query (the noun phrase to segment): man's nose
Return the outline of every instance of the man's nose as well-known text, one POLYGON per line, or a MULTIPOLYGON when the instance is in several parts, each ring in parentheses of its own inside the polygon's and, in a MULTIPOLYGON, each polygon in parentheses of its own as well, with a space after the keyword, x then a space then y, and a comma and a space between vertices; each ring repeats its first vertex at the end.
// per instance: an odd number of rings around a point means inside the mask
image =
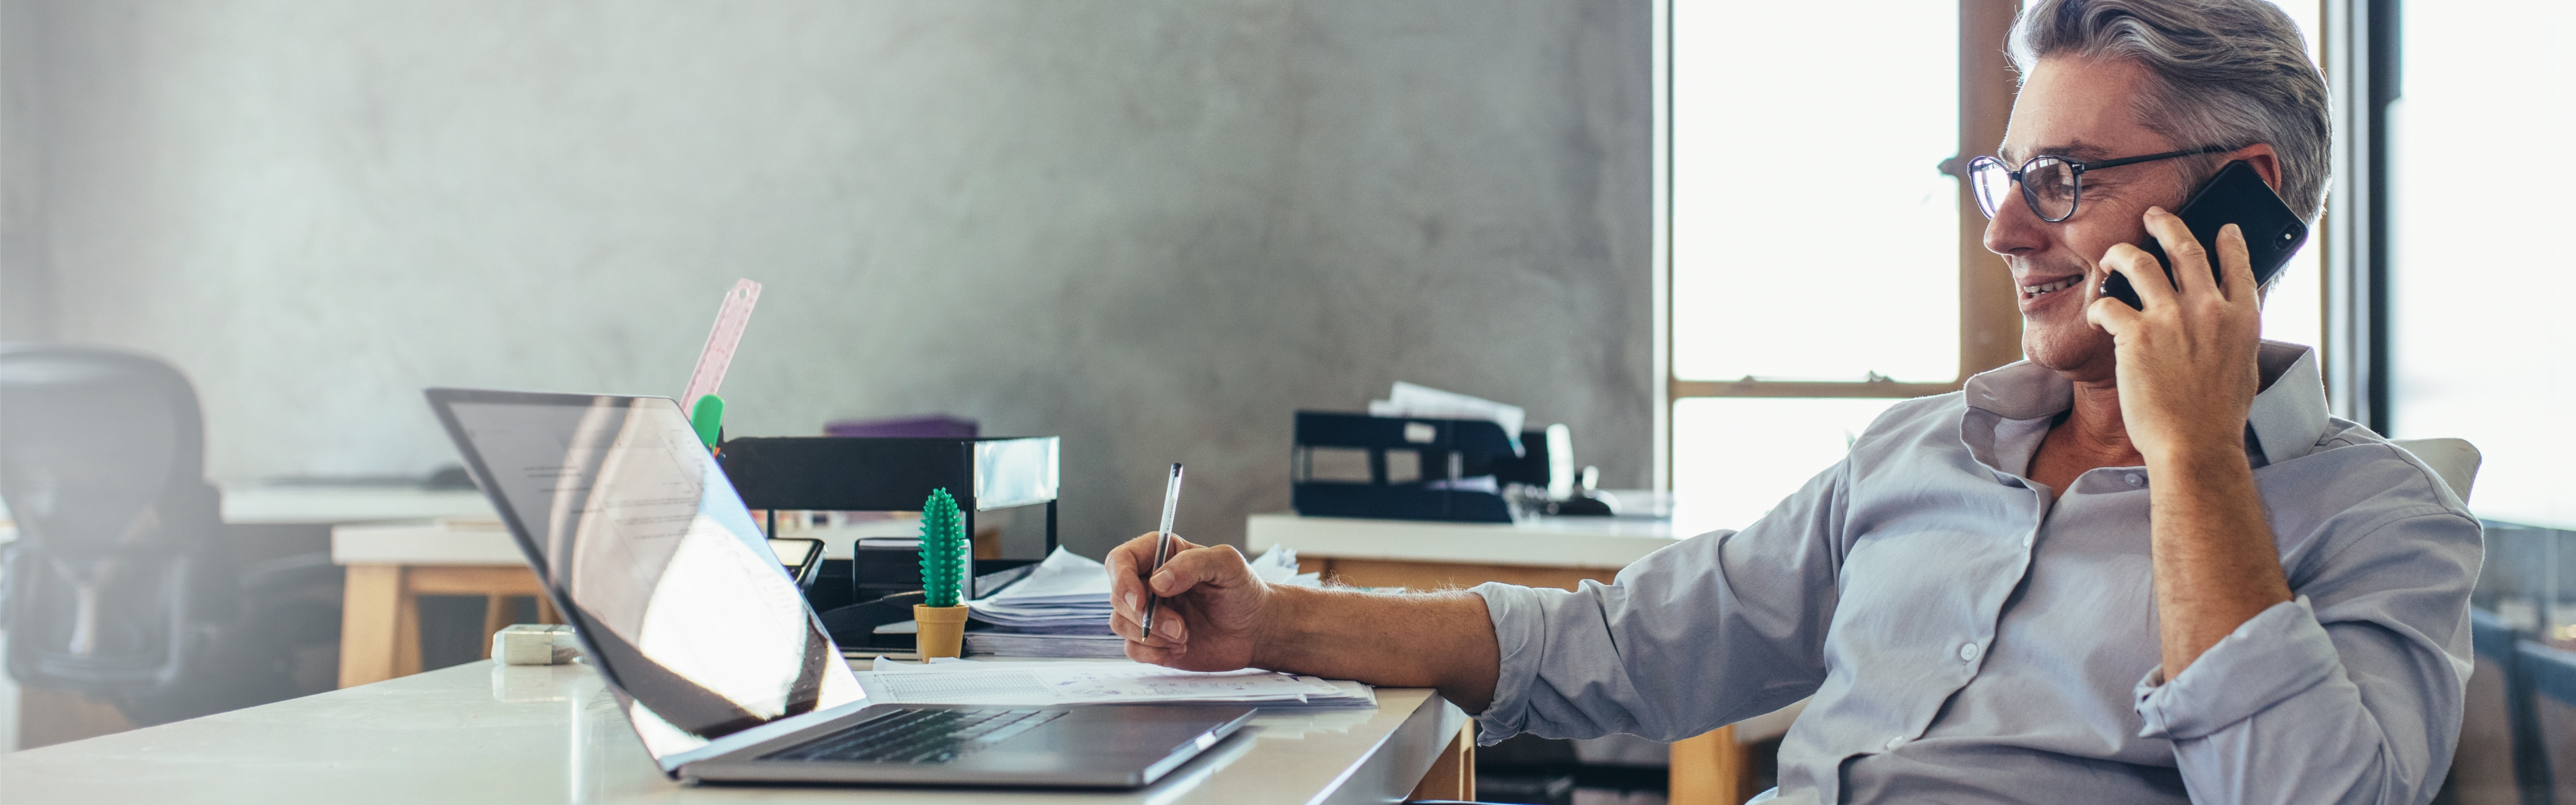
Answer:
POLYGON ((2047 223, 2034 214, 2023 200, 2020 185, 2016 182, 2010 186, 2005 196, 1998 200, 1997 209, 1984 231, 1982 241, 1985 248, 1994 253, 2007 256, 2026 255, 2045 249, 2048 235, 2047 223))

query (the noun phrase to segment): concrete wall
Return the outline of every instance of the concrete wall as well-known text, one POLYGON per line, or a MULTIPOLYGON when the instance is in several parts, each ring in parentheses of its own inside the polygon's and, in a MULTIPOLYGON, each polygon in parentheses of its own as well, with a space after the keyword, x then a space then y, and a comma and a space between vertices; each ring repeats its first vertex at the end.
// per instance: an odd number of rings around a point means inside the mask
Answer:
POLYGON ((1238 541, 1244 513, 1286 508, 1290 411, 1358 408, 1398 378, 1522 404, 1538 423, 1566 421, 1611 486, 1643 484, 1650 455, 1648 18, 1645 2, 1150 2, 1066 0, 676 2, 7 0, 0 12, 0 336, 114 344, 164 355, 192 375, 205 399, 212 476, 234 480, 288 473, 417 473, 454 458, 417 394, 429 384, 677 395, 724 288, 745 275, 768 287, 725 388, 731 435, 811 434, 832 417, 956 412, 1000 433, 1065 437, 1065 536, 1086 553, 1152 528, 1164 462, 1192 465, 1182 533, 1238 541))

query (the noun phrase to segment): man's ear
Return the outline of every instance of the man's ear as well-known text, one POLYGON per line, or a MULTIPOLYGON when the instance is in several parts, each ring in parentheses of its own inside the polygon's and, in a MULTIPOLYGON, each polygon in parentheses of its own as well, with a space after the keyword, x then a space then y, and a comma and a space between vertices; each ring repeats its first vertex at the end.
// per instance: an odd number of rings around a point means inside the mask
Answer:
POLYGON ((2267 185, 2277 193, 2282 185, 2278 155, 2270 144, 2258 143, 2227 153, 2228 161, 2245 161, 2254 169, 2267 185))

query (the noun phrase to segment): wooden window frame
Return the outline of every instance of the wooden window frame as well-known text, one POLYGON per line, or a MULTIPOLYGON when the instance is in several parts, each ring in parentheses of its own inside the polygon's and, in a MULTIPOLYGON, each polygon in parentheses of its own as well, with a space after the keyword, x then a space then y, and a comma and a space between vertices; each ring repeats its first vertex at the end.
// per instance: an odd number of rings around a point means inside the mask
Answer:
POLYGON ((1652 41, 1653 109, 1654 278, 1652 291, 1657 409, 1654 418, 1654 488, 1672 489, 1672 411, 1680 400, 1701 398, 1909 398, 1958 391, 1968 377, 2021 359, 2020 319, 2008 271, 1981 245, 1985 221, 1964 178, 1964 162, 1973 155, 1994 153, 2000 145, 2018 84, 2003 45, 2018 8, 2014 0, 1960 0, 1960 147, 1957 155, 1942 168, 1959 179, 1959 376, 1947 382, 1900 382, 1876 379, 1862 382, 1685 380, 1673 373, 1672 212, 1672 6, 1681 0, 1654 0, 1652 41))

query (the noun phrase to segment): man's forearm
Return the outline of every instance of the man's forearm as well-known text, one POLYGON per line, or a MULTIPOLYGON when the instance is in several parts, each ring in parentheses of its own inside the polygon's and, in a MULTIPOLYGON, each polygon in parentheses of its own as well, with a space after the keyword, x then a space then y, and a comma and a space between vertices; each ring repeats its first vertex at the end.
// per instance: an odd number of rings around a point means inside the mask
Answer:
POLYGON ((2152 557, 2164 674, 2169 680, 2241 624, 2272 606, 2292 599, 2248 463, 2238 447, 2234 451, 2210 450, 2198 454, 2148 458, 2155 482, 2151 492, 2152 557))
POLYGON ((1499 672, 1499 647, 1483 597, 1467 592, 1395 595, 1281 586, 1273 589, 1270 614, 1255 636, 1253 665, 1266 669, 1398 687, 1436 687, 1449 700, 1471 713, 1482 712, 1491 702, 1499 672))

